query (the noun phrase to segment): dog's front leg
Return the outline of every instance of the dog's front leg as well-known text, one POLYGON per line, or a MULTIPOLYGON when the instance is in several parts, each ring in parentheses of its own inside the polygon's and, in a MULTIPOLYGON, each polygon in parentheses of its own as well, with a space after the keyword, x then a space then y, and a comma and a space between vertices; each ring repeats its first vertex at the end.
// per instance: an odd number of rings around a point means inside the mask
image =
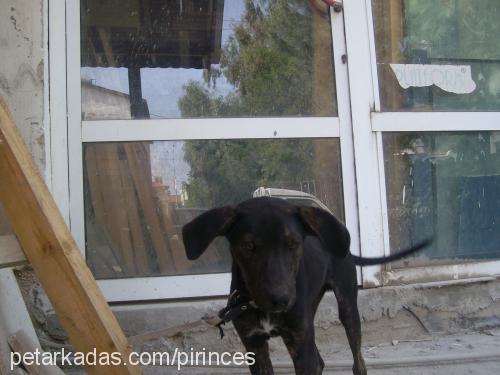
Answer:
POLYGON ((233 323, 240 338, 247 352, 252 352, 254 355, 255 363, 249 366, 252 375, 273 375, 274 373, 269 354, 268 337, 261 335, 252 335, 253 328, 254 324, 252 324, 253 319, 249 319, 246 321, 242 319, 236 319, 233 323))
POLYGON ((296 375, 317 375, 322 374, 324 366, 324 362, 321 357, 315 343, 314 332, 312 321, 309 326, 299 331, 293 331, 283 332, 282 335, 283 340, 292 358, 294 364, 296 375))
POLYGON ((252 375, 273 375, 274 373, 272 365, 269 354, 269 350, 267 340, 262 340, 262 342, 257 343, 255 342, 249 343, 242 340, 246 348, 247 352, 253 352, 255 355, 255 363, 249 366, 252 375))

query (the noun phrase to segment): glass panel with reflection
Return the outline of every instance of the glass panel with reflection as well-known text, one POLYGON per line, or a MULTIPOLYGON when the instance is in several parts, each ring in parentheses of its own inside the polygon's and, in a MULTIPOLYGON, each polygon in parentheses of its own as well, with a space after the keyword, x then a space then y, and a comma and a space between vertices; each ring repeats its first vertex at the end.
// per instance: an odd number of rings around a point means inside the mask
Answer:
POLYGON ((333 116, 337 114, 332 54, 331 29, 328 8, 324 3, 305 0, 217 0, 149 1, 127 0, 81 0, 81 50, 82 120, 165 118, 298 116, 333 116))
POLYGON ((496 0, 372 0, 378 74, 380 85, 381 110, 386 111, 500 111, 500 2, 496 0))
POLYGON ((98 279, 111 278, 209 273, 230 271, 230 256, 225 239, 219 238, 199 260, 191 262, 185 256, 181 235, 182 226, 201 213, 213 207, 235 204, 252 197, 255 190, 263 191, 298 204, 327 208, 343 220, 343 203, 339 139, 320 139, 171 141, 88 143, 83 147, 84 167, 86 250, 88 264, 98 279))
POLYGON ((500 259, 500 132, 486 132, 448 133, 385 133, 383 137, 391 252, 395 252, 430 237, 435 236, 433 245, 415 257, 394 264, 395 268, 410 264, 416 266, 432 263, 463 262, 471 260, 500 259))

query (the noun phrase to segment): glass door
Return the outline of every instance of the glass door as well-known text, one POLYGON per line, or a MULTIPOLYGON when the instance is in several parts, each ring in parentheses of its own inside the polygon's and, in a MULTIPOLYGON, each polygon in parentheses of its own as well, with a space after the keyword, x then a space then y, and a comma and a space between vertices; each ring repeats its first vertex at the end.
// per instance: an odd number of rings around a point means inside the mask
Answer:
POLYGON ((68 39, 69 182, 71 228, 108 300, 113 301, 190 297, 228 294, 230 259, 226 241, 218 238, 198 261, 189 262, 184 254, 181 236, 182 225, 211 207, 232 204, 262 194, 282 197, 298 203, 325 206, 348 225, 352 236, 352 251, 359 254, 358 226, 352 134, 343 14, 331 11, 322 1, 192 0, 165 1, 109 0, 81 0, 79 4, 67 1, 68 39))

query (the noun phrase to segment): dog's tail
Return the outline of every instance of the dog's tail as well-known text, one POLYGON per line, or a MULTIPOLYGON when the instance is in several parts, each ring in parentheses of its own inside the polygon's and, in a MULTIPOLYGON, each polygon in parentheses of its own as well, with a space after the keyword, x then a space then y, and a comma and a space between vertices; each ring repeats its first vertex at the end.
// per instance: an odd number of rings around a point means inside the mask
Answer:
POLYGON ((361 257, 351 254, 354 264, 361 266, 375 265, 382 264, 398 260, 418 251, 428 246, 433 242, 433 238, 429 238, 409 248, 392 255, 385 257, 381 257, 367 258, 361 257))

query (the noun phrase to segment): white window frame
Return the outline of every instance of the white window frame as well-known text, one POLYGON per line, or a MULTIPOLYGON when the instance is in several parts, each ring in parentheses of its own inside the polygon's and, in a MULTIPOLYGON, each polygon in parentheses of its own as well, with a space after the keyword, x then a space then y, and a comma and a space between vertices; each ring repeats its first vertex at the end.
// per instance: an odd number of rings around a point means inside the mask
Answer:
MULTIPOLYGON (((388 211, 386 196, 383 146, 382 139, 384 132, 399 132, 424 131, 428 132, 445 131, 500 131, 500 112, 381 112, 378 77, 377 72, 372 6, 371 0, 353 0, 344 2, 346 17, 346 34, 349 57, 349 72, 354 129, 355 158, 357 167, 358 199, 360 209, 361 251, 364 255, 377 256, 390 254, 388 211), (361 20, 355 15, 360 15, 366 19, 361 20), (366 88, 371 84, 371 90, 366 88)), ((492 261, 476 261, 465 264, 413 267, 391 270, 390 265, 363 268, 364 286, 390 285, 474 278, 500 274, 500 260, 492 261)))
MULTIPOLYGON (((54 110, 51 119, 51 133, 53 144, 51 148, 52 168, 52 184, 55 198, 83 254, 85 250, 82 142, 93 142, 145 140, 235 139, 290 138, 340 138, 343 189, 344 195, 345 219, 352 236, 351 252, 360 254, 357 201, 355 190, 355 181, 348 71, 342 57, 346 52, 343 15, 331 12, 338 113, 337 117, 222 119, 180 119, 81 121, 80 44, 80 14, 79 1, 65 0, 50 0, 49 6, 51 94, 51 106, 54 110)), ((229 292, 230 273, 132 278, 97 281, 108 301, 131 301, 225 295, 229 292)), ((362 276, 358 270, 359 281, 362 276)))

